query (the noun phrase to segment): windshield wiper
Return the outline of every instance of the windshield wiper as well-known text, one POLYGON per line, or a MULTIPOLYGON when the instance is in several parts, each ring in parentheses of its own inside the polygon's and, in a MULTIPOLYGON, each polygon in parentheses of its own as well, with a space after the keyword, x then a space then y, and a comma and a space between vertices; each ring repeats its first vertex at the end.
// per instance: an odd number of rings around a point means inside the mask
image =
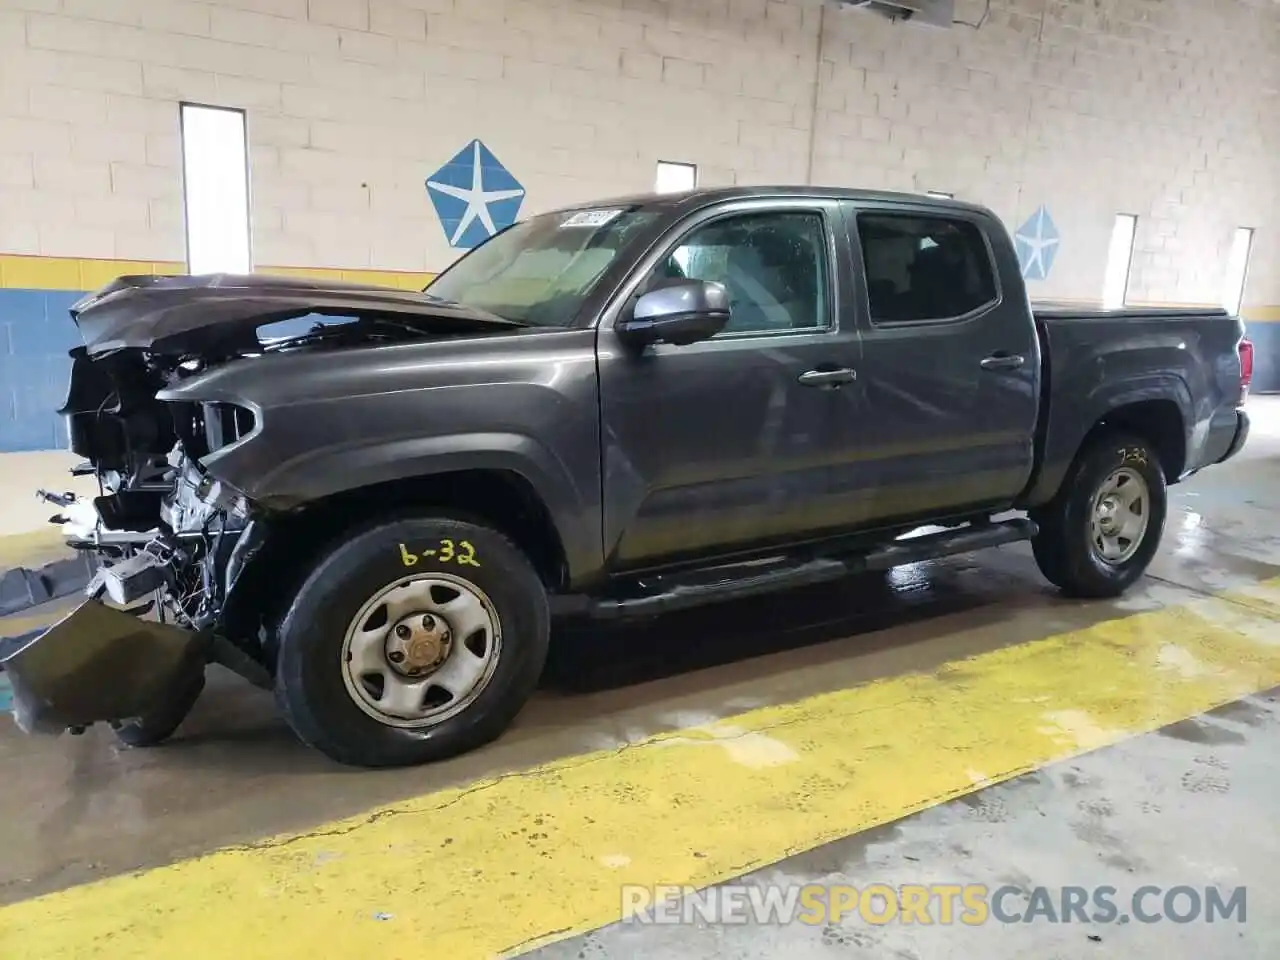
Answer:
MULTIPOLYGON (((362 318, 354 321, 332 324, 318 323, 308 332, 277 340, 273 340, 263 346, 263 352, 272 352, 285 348, 304 345, 353 334, 364 327, 362 336, 369 337, 372 332, 367 327, 389 327, 421 336, 428 334, 425 329, 411 323, 384 318, 362 318)), ((384 339, 375 335, 372 339, 384 339)))
POLYGON ((425 289, 420 293, 424 299, 431 303, 458 309, 466 314, 468 319, 478 322, 488 322, 514 326, 526 327, 532 325, 524 321, 508 316, 498 314, 489 309, 475 306, 429 293, 425 289))

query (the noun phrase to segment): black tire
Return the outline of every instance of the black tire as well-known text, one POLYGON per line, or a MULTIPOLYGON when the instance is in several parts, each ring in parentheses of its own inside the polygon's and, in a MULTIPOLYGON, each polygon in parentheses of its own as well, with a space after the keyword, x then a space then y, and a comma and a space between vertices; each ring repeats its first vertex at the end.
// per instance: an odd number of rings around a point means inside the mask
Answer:
POLYGON ((205 686, 204 668, 192 675, 166 704, 149 716, 124 722, 113 726, 113 731, 118 741, 131 748, 144 748, 156 746, 168 740, 178 729, 194 707, 205 686))
POLYGON ((1115 432, 1098 437, 1082 451, 1064 479, 1058 496, 1049 504, 1031 513, 1040 530, 1032 542, 1034 556, 1043 575, 1067 596, 1098 599, 1117 597, 1144 575, 1159 547, 1167 512, 1167 485, 1158 456, 1147 440, 1115 432), (1132 470, 1147 483, 1151 511, 1137 551, 1123 563, 1111 564, 1100 559, 1091 545, 1090 533, 1093 499, 1110 476, 1122 467, 1132 470))
POLYGON ((536 688, 549 646, 549 613, 545 588, 528 558, 502 533, 480 524, 443 516, 418 516, 383 521, 352 534, 322 557, 295 595, 280 626, 275 692, 288 723, 303 742, 342 764, 367 767, 407 766, 440 760, 477 748, 497 738, 508 727, 536 688), (467 708, 431 727, 399 727, 377 721, 358 706, 345 686, 341 658, 346 628, 364 604, 380 590, 407 575, 434 572, 460 577, 476 585, 491 600, 501 634, 501 647, 489 681, 467 708), (401 544, 437 544, 445 540, 472 545, 480 566, 464 566, 422 554, 409 571, 402 558, 401 544))

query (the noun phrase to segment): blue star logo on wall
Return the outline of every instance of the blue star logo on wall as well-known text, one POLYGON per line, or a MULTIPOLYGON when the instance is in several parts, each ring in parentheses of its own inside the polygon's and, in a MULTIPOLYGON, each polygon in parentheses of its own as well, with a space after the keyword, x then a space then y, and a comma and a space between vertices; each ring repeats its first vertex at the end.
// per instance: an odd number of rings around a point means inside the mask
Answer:
POLYGON ((515 222, 525 195, 524 188, 479 139, 471 142, 426 181, 428 192, 450 245, 459 249, 472 249, 515 222))
POLYGON ((1045 206, 1041 205, 1028 221, 1017 230, 1014 237, 1023 277, 1027 280, 1046 280, 1051 270, 1061 241, 1058 230, 1045 206))

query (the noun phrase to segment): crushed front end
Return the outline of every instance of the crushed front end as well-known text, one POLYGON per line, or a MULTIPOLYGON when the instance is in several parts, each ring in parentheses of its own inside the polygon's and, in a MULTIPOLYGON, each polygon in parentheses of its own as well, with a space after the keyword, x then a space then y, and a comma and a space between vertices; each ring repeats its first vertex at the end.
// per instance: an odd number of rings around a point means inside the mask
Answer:
MULTIPOLYGON (((376 413, 343 415, 348 397, 362 394, 365 384, 325 356, 334 350, 364 350, 365 370, 386 370, 368 351, 404 343, 512 332, 523 325, 414 292, 283 277, 282 276, 122 277, 77 303, 71 312, 84 344, 71 352, 72 370, 64 407, 70 449, 86 461, 72 472, 97 477, 99 494, 89 498, 49 495, 68 544, 96 556, 99 566, 80 609, 19 649, 0 649, 0 664, 12 678, 18 722, 27 730, 78 728, 93 722, 146 721, 152 711, 171 717, 176 709, 168 698, 194 688, 191 676, 213 660, 263 687, 272 682, 272 617, 288 591, 278 572, 309 554, 311 537, 321 530, 309 512, 321 498, 303 465, 313 455, 339 445, 355 446, 376 422, 376 413), (328 376, 331 429, 305 413, 316 389, 328 376), (292 482, 277 475, 282 465, 297 467, 292 482)), ((343 489, 331 465, 319 488, 343 489)))
MULTIPOLYGON (((238 342, 223 335, 203 351, 156 349, 155 343, 74 349, 67 399, 62 409, 71 451, 86 460, 72 473, 96 476, 99 492, 95 497, 40 494, 59 508, 50 521, 60 525, 68 546, 95 555, 98 569, 85 590, 86 599, 75 611, 42 634, 17 647, 0 651, 0 663, 12 683, 15 720, 27 732, 77 731, 94 722, 126 723, 165 709, 173 691, 189 690, 211 660, 220 660, 257 684, 268 682, 258 645, 245 642, 240 650, 227 638, 222 614, 239 575, 261 543, 258 512, 242 494, 207 473, 201 458, 250 437, 257 419, 250 405, 165 401, 163 391, 212 367, 238 358, 255 340, 238 342)), ((76 306, 77 311, 131 285, 126 278, 76 306)))
MULTIPOLYGON (((123 350, 92 360, 80 348, 75 354, 65 417, 72 451, 87 460, 77 471, 96 473, 100 494, 94 498, 55 497, 60 510, 54 517, 72 548, 93 552, 100 562, 81 607, 40 636, 5 655, 2 664, 13 685, 15 720, 27 732, 59 732, 102 721, 120 724, 162 709, 171 691, 186 689, 211 659, 224 659, 230 642, 222 633, 221 615, 237 577, 258 544, 253 508, 245 497, 205 472, 199 458, 248 436, 255 424, 252 410, 225 404, 166 403, 155 395, 185 373, 181 365, 137 350, 123 350)), ((263 669, 244 670, 258 652, 249 648, 233 661, 252 679, 261 683, 263 669)))

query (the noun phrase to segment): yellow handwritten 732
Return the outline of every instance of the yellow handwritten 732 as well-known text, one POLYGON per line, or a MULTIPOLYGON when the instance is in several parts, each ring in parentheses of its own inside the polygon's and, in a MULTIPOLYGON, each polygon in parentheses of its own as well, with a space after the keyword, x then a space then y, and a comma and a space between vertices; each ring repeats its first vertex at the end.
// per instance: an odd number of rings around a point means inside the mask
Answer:
POLYGON ((425 549, 418 553, 413 552, 403 543, 399 543, 400 557, 404 566, 409 567, 417 565, 421 560, 432 558, 442 563, 453 563, 466 566, 480 567, 474 546, 467 540, 455 541, 451 539, 441 539, 435 548, 425 549))

